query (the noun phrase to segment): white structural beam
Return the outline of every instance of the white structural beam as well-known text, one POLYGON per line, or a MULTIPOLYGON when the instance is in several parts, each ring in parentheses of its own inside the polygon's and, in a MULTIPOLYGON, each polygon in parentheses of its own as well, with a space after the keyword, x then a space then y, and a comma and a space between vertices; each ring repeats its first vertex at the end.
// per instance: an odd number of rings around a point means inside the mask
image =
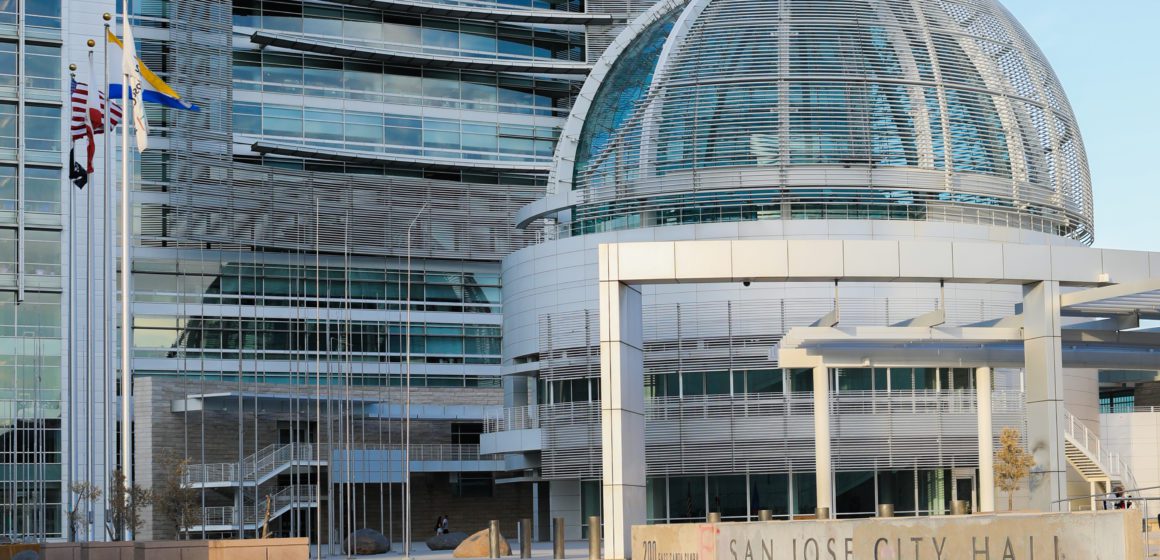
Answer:
POLYGON ((601 245, 599 251, 601 278, 599 289, 601 372, 602 478, 604 542, 604 558, 612 560, 631 558, 631 526, 646 523, 646 480, 644 394, 641 295, 638 288, 613 280, 602 280, 614 276, 616 268, 616 246, 601 245))
POLYGON ((978 492, 978 511, 982 513, 995 512, 994 448, 993 443, 992 408, 992 369, 988 367, 980 367, 975 370, 976 380, 978 439, 979 465, 978 492))
POLYGON ((1067 496, 1067 466, 1064 448, 1064 399, 1059 282, 1046 281, 1028 285, 1024 289, 1024 330, 1025 388, 1028 424, 1027 444, 1036 461, 1035 474, 1030 484, 1032 507, 1042 511, 1058 510, 1064 505, 1059 501, 1067 496))
POLYGON ((1024 284, 1047 280, 1057 281, 1065 285, 1094 286, 1160 278, 1160 253, 1121 251, 1071 246, 1026 245, 1011 243, 898 240, 706 240, 696 241, 618 243, 618 280, 627 283, 691 283, 745 281, 884 281, 1024 284))
POLYGON ((832 464, 829 395, 829 369, 824 366, 815 366, 813 370, 813 395, 816 461, 815 475, 816 479, 816 508, 826 508, 828 512, 833 506, 832 476, 832 464))

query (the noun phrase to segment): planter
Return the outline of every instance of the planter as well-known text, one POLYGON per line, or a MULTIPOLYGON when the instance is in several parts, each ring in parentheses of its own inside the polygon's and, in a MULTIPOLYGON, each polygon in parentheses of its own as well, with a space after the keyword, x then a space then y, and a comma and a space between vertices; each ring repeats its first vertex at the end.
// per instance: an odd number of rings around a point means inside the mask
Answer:
POLYGON ((81 543, 73 542, 65 543, 45 543, 41 545, 41 560, 82 560, 81 543))
POLYGON ((257 539, 223 540, 144 541, 134 543, 133 560, 309 560, 309 542, 307 538, 280 538, 278 539, 257 539))
POLYGON ((81 543, 81 560, 134 560, 134 547, 135 543, 131 541, 120 541, 116 542, 93 542, 81 543))

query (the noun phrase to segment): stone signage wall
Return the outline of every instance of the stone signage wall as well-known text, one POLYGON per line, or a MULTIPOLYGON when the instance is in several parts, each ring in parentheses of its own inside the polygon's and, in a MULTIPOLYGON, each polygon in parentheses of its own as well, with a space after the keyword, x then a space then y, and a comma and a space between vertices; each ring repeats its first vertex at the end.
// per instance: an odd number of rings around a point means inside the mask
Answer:
POLYGON ((634 526, 632 532, 632 559, 637 560, 1065 560, 1118 560, 1144 557, 1139 510, 1068 513, 1028 513, 816 521, 784 521, 634 526))

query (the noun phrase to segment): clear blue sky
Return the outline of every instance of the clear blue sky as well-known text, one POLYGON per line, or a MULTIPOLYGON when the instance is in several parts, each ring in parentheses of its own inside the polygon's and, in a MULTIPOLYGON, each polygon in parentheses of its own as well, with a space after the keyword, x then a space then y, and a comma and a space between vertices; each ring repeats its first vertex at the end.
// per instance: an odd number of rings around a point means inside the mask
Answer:
POLYGON ((1021 22, 1046 55, 1061 80, 1078 119, 1090 163, 1095 197, 1096 247, 1160 251, 1160 134, 1160 0, 1000 0, 1021 22))

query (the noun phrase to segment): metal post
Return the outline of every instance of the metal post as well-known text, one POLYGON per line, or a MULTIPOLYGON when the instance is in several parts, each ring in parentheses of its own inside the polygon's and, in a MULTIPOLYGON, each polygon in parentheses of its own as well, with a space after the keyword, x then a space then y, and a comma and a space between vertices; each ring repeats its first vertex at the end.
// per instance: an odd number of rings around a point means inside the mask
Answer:
POLYGON ((772 511, 768 509, 763 509, 758 511, 758 521, 772 521, 772 511))
POLYGON ((494 559, 500 558, 500 533, 498 520, 489 520, 489 558, 494 559))
POLYGON ((721 523, 721 516, 720 512, 711 512, 708 514, 707 521, 709 523, 721 523))
POLYGON ((553 519, 553 560, 563 560, 565 557, 565 522, 564 518, 558 517, 553 519))
POLYGON ((821 506, 816 508, 816 519, 821 520, 826 520, 830 519, 830 508, 828 507, 821 506))
POLYGON ((532 520, 529 518, 524 518, 520 520, 520 558, 531 558, 533 536, 532 531, 532 520))
POLYGON ((600 560, 601 556, 601 516, 590 516, 588 519, 589 532, 588 536, 589 544, 589 560, 600 560))
POLYGON ((403 456, 404 512, 403 529, 404 547, 403 554, 404 558, 411 558, 411 543, 413 531, 412 524, 412 496, 410 458, 411 412, 410 408, 411 402, 411 294, 413 272, 411 266, 412 231, 422 213, 430 203, 425 201, 406 230, 406 267, 405 274, 407 275, 405 311, 405 383, 404 392, 405 396, 403 456))
POLYGON ((879 504, 877 508, 877 513, 878 517, 887 518, 891 518, 895 516, 894 511, 894 504, 879 504))

